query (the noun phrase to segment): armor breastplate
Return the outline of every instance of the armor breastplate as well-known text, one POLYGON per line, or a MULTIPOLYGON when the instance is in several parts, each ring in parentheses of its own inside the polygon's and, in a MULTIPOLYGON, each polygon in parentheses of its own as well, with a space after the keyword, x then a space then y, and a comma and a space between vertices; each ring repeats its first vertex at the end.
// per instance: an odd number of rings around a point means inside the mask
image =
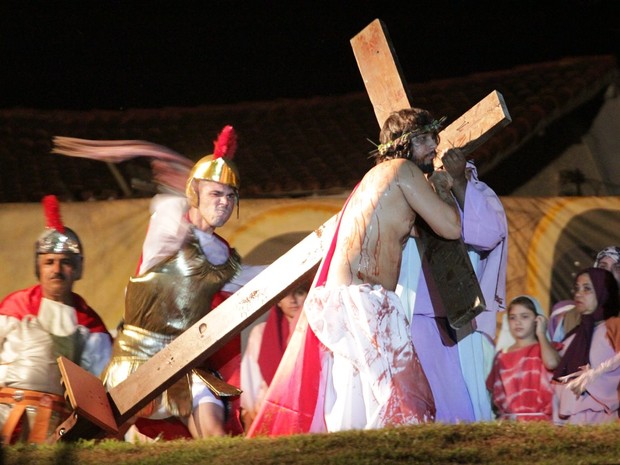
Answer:
POLYGON ((184 331, 204 316, 210 311, 213 297, 240 269, 240 257, 233 248, 227 261, 221 265, 213 265, 207 259, 194 235, 190 233, 184 244, 176 254, 162 261, 140 276, 131 278, 126 291, 125 314, 125 323, 164 335, 176 336, 184 331))

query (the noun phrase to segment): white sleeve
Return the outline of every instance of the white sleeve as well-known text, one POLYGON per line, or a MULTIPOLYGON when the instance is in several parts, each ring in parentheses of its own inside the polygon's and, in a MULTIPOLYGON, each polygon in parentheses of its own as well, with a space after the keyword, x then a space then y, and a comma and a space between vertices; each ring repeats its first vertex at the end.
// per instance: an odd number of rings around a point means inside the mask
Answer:
POLYGON ((4 315, 0 315, 0 348, 1 348, 7 335, 9 331, 13 330, 15 327, 15 318, 10 316, 4 315))
POLYGON ((241 376, 240 381, 242 392, 240 398, 241 406, 244 410, 253 411, 257 408, 261 395, 261 391, 267 386, 262 376, 258 362, 258 357, 260 350, 263 335, 266 324, 264 321, 256 325, 252 328, 248 337, 247 345, 242 358, 241 367, 241 376))
POLYGON ((19 324, 19 320, 13 317, 5 315, 0 315, 0 386, 4 386, 7 375, 7 371, 10 364, 15 360, 16 354, 13 353, 4 346, 9 333, 18 329, 19 324))
POLYGON ((164 259, 176 253, 180 248, 191 226, 185 218, 185 214, 188 209, 188 204, 186 198, 168 194, 159 194, 154 197, 151 203, 151 216, 146 237, 143 244, 142 255, 142 260, 138 274, 142 274, 147 270, 164 259))

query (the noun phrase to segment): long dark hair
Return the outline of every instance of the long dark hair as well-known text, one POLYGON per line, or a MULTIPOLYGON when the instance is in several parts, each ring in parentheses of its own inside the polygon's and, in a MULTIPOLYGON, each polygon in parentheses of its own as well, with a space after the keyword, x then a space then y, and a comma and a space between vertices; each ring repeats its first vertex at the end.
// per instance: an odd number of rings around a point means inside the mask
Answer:
MULTIPOLYGON (((377 164, 387 159, 398 158, 411 158, 411 142, 409 137, 401 137, 403 135, 427 128, 438 126, 443 120, 436 122, 430 112, 426 110, 418 108, 408 108, 391 113, 384 123, 381 130, 379 139, 381 146, 389 148, 372 152, 377 164)), ((437 144, 439 141, 438 129, 431 132, 437 144)))

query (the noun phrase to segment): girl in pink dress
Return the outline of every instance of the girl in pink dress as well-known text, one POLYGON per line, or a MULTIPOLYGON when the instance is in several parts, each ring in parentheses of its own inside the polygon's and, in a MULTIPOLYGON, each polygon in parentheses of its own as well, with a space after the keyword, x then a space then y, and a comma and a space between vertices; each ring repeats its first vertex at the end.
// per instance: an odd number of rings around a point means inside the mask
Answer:
POLYGON ((507 311, 510 332, 515 341, 513 345, 497 353, 490 373, 487 379, 487 387, 491 393, 493 404, 499 419, 507 419, 521 421, 551 421, 553 392, 551 384, 552 371, 558 364, 560 357, 557 350, 561 344, 550 342, 547 335, 547 320, 543 314, 539 303, 535 298, 523 295, 512 300, 507 311))

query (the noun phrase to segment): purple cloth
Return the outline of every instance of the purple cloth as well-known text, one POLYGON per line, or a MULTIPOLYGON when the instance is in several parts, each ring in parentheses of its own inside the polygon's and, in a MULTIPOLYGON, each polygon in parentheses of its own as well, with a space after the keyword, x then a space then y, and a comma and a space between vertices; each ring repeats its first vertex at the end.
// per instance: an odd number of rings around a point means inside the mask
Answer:
POLYGON ((434 318, 433 310, 427 286, 422 276, 416 298, 415 311, 411 324, 411 336, 421 364, 430 386, 435 402, 437 422, 450 423, 475 421, 475 417, 472 402, 461 371, 459 355, 456 344, 449 341, 443 344, 439 324, 447 324, 445 318, 439 319, 434 318))
MULTIPOLYGON (((435 399, 437 421, 449 423, 473 421, 491 418, 476 418, 476 412, 486 411, 483 417, 490 416, 490 398, 486 397, 486 388, 470 393, 466 377, 478 384, 485 386, 486 376, 482 353, 476 354, 476 359, 467 364, 480 366, 477 374, 467 372, 464 377, 463 371, 468 369, 462 365, 458 347, 444 318, 435 318, 435 316, 445 316, 443 309, 433 307, 424 273, 420 273, 411 325, 412 339, 435 399)), ((484 183, 479 181, 474 166, 467 164, 472 176, 467 185, 464 208, 462 213, 463 237, 468 249, 478 255, 474 265, 488 309, 476 318, 477 329, 494 341, 496 330, 496 312, 505 308, 505 289, 508 228, 504 209, 497 195, 484 183)))
MULTIPOLYGON (((620 382, 620 366, 615 368, 600 375, 592 382, 588 383, 587 389, 582 395, 578 396, 568 389, 566 384, 555 384, 554 388, 558 406, 554 413, 554 419, 557 424, 585 424, 616 423, 618 419, 618 409, 619 405, 618 386, 620 382)), ((605 321, 594 328, 589 353, 589 363, 594 368, 616 355, 616 351, 611 345, 607 334, 608 330, 607 326, 614 318, 605 321)), ((572 345, 571 335, 566 342, 572 345)))
POLYGON ((467 187, 464 210, 462 214, 463 238, 466 245, 481 257, 476 272, 485 300, 487 310, 476 318, 477 330, 486 333, 493 341, 496 335, 497 321, 496 312, 505 309, 507 250, 508 227, 505 212, 500 200, 493 190, 484 183, 478 180, 476 169, 470 162, 467 166, 472 176, 467 187))

